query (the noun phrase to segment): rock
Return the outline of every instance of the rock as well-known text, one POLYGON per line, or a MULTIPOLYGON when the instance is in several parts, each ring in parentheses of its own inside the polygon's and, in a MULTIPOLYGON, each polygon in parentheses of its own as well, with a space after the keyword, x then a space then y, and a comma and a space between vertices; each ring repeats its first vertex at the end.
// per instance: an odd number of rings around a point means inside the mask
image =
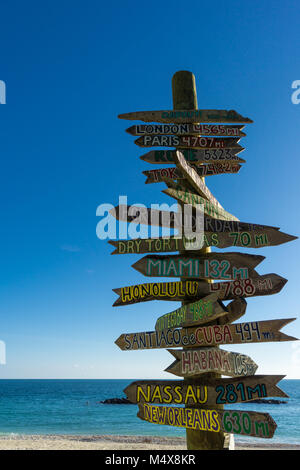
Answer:
POLYGON ((131 401, 126 398, 111 398, 107 399, 103 400, 105 401, 100 401, 96 403, 107 404, 134 404, 131 401))
POLYGON ((256 400, 252 400, 248 403, 252 403, 269 404, 286 404, 289 402, 275 399, 254 399, 256 400))

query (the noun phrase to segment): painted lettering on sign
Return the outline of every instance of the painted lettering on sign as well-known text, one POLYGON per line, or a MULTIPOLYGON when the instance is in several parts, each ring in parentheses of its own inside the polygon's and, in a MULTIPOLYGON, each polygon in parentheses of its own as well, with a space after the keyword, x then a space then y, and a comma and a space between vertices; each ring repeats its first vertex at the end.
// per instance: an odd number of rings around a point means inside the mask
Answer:
POLYGON ((276 230, 270 229, 263 232, 259 231, 253 232, 204 232, 202 235, 197 233, 197 239, 192 237, 188 238, 184 237, 165 237, 149 239, 140 239, 113 241, 108 242, 117 249, 111 254, 150 253, 160 253, 178 251, 189 250, 192 242, 193 250, 196 250, 208 247, 213 247, 224 248, 232 246, 236 246, 256 248, 275 245, 288 242, 298 238, 276 230))
POLYGON ((277 320, 272 320, 256 322, 249 322, 233 324, 212 325, 183 329, 167 329, 144 332, 125 334, 121 335, 115 342, 122 350, 161 348, 187 346, 208 346, 224 344, 234 344, 251 342, 284 341, 295 340, 296 338, 287 335, 279 331, 282 327, 294 319, 281 319, 277 320))
MULTIPOLYGON (((251 412, 226 411, 222 411, 222 418, 221 425, 225 432, 236 434, 250 435, 264 438, 268 438, 272 437, 276 428, 276 424, 272 419, 272 424, 274 429, 270 430, 268 421, 260 419, 255 420, 251 419, 251 412)), ((260 415, 264 416, 263 414, 260 415)))
MULTIPOLYGON (((195 277, 197 278, 202 277, 214 279, 246 279, 249 277, 248 272, 248 268, 244 267, 238 268, 231 265, 230 261, 224 260, 219 261, 217 260, 199 259, 184 257, 181 259, 176 259, 172 258, 168 259, 155 259, 150 257, 145 260, 146 264, 145 275, 149 276, 180 277, 195 277)), ((135 267, 141 260, 134 264, 135 267)))
MULTIPOLYGON (((231 294, 235 297, 245 297, 254 295, 256 291, 256 287, 252 279, 248 278, 249 279, 243 279, 237 280, 227 283, 222 282, 218 283, 213 283, 209 285, 211 292, 224 291, 224 298, 231 294)), ((265 279, 258 285, 262 286, 258 289, 263 290, 268 290, 272 288, 272 283, 271 279, 265 279), (270 285, 268 286, 264 284, 265 280, 270 285)))
POLYGON ((138 417, 152 423, 182 427, 189 429, 210 431, 217 432, 221 430, 228 433, 238 434, 258 437, 263 438, 270 438, 273 436, 277 426, 269 414, 256 412, 235 410, 214 410, 194 408, 182 408, 143 404, 139 406, 138 417))
POLYGON ((244 268, 238 268, 234 266, 232 268, 232 274, 230 274, 230 270, 231 266, 228 260, 217 261, 219 260, 204 260, 204 273, 205 277, 209 278, 218 279, 247 279, 249 276, 248 272, 248 268, 242 267, 244 268))
POLYGON ((126 113, 118 115, 119 119, 138 120, 146 122, 173 123, 194 123, 198 122, 203 123, 249 123, 253 122, 252 120, 239 114, 234 110, 161 110, 157 111, 141 111, 126 113))
POLYGON ((142 284, 126 287, 121 287, 121 302, 130 302, 134 300, 139 300, 150 296, 165 298, 181 297, 185 297, 185 295, 192 297, 196 295, 198 283, 195 281, 175 281, 177 282, 161 283, 148 283, 142 284))
POLYGON ((182 136, 180 139, 180 145, 187 146, 185 147, 206 148, 226 148, 228 143, 228 139, 220 139, 218 140, 212 137, 211 138, 207 137, 189 136, 182 136))
POLYGON ((215 148, 213 149, 224 148, 235 148, 242 149, 238 142, 239 142, 239 138, 232 138, 208 137, 188 136, 166 135, 144 135, 135 140, 135 144, 144 147, 164 146, 169 147, 203 148, 204 149, 215 148))
POLYGON ((221 282, 207 283, 204 281, 180 281, 157 283, 143 284, 113 289, 119 297, 113 305, 115 306, 158 299, 163 300, 187 300, 201 298, 211 293, 216 292, 218 296, 219 300, 230 300, 239 297, 259 296, 275 294, 281 291, 281 290, 288 280, 276 274, 272 273, 252 278, 221 282))
POLYGON ((185 204, 189 204, 198 209, 202 206, 204 213, 208 216, 213 218, 231 221, 238 221, 238 218, 224 210, 223 208, 209 201, 205 198, 199 195, 200 194, 193 193, 187 189, 182 185, 178 183, 174 183, 170 181, 166 181, 168 188, 162 191, 164 193, 172 197, 185 204))
POLYGON ((248 401, 259 398, 263 398, 267 397, 266 384, 264 383, 258 383, 253 387, 249 386, 245 386, 243 382, 238 382, 240 383, 234 384, 218 385, 215 389, 218 395, 217 394, 216 404, 224 404, 248 401))
POLYGON ((123 350, 132 350, 151 349, 160 348, 177 347, 191 345, 195 345, 196 341, 194 333, 189 334, 188 330, 184 329, 176 329, 168 328, 170 329, 158 331, 160 330, 153 331, 123 334, 114 342, 123 350))
POLYGON ((201 321, 204 319, 208 320, 214 313, 214 303, 209 300, 202 299, 190 304, 182 306, 174 311, 164 315, 157 320, 155 327, 157 330, 161 330, 169 328, 174 328, 180 326, 186 322, 187 318, 187 310, 191 313, 191 322, 201 321))
POLYGON ((132 135, 167 135, 171 134, 175 135, 190 134, 213 135, 218 136, 246 136, 241 130, 245 127, 242 125, 232 125, 232 126, 217 124, 148 124, 146 125, 139 125, 133 126, 125 130, 132 135))
POLYGON ((148 385, 138 385, 136 388, 136 394, 135 403, 143 402, 166 403, 185 404, 188 403, 200 404, 206 403, 208 395, 206 386, 200 385, 195 386, 193 385, 166 385, 162 386, 158 384, 154 386, 148 385))
MULTIPOLYGON (((235 161, 239 163, 245 163, 245 160, 236 155, 244 149, 242 147, 240 148, 231 149, 227 148, 220 148, 212 149, 214 148, 205 149, 183 148, 181 150, 186 160, 191 164, 197 165, 203 163, 218 162, 222 163, 222 161, 235 161)), ((141 156, 140 159, 149 163, 156 164, 160 164, 165 163, 167 164, 175 162, 175 151, 170 149, 164 150, 153 150, 141 156)))
POLYGON ((240 403, 257 399, 276 396, 289 398, 287 394, 275 385, 286 376, 280 375, 254 375, 252 376, 239 377, 231 378, 211 378, 208 380, 197 378, 197 384, 191 384, 187 381, 177 380, 172 381, 168 380, 144 380, 133 382, 123 390, 129 400, 133 403, 177 404, 194 405, 199 404, 214 405, 220 405, 240 403))
POLYGON ((243 369, 233 360, 233 357, 228 356, 224 350, 210 349, 212 350, 194 350, 192 351, 188 350, 182 352, 181 365, 182 365, 181 370, 183 376, 193 375, 197 375, 197 373, 201 373, 212 370, 218 370, 225 375, 241 375, 243 370, 248 375, 250 375, 247 369, 243 369))
POLYGON ((245 355, 233 352, 226 351, 219 348, 202 348, 198 349, 174 350, 172 349, 168 350, 177 360, 167 368, 166 371, 182 377, 187 377, 200 375, 209 372, 216 372, 220 374, 234 377, 239 376, 249 376, 254 375, 258 366, 251 358, 245 355))
POLYGON ((154 405, 143 404, 145 420, 153 423, 173 425, 174 426, 185 427, 190 429, 211 431, 215 432, 219 432, 220 426, 218 419, 218 412, 214 410, 206 410, 182 408, 158 406, 154 405))

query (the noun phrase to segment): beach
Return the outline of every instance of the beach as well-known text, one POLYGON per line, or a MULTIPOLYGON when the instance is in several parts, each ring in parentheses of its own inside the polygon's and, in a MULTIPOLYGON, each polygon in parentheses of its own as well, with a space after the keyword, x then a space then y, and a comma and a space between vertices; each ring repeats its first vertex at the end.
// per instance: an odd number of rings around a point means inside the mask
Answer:
MULTIPOLYGON (((0 450, 99 450, 123 450, 127 451, 134 450, 186 450, 186 443, 185 438, 178 437, 174 438, 170 437, 154 436, 135 436, 103 435, 88 436, 66 435, 10 435, 8 436, 1 436, 0 441, 0 450)), ((300 445, 294 444, 268 442, 254 443, 241 444, 235 443, 235 450, 300 450, 300 445)))
MULTIPOLYGON (((111 404, 103 404, 104 400, 113 397, 122 397, 124 389, 131 383, 132 379, 66 380, 39 380, 27 379, 25 380, 0 380, 1 403, 0 412, 0 450, 68 450, 139 451, 149 451, 186 450, 186 440, 185 429, 173 426, 161 426, 137 418, 137 405, 111 404)), ((271 416, 277 425, 274 438, 258 438, 234 434, 234 449, 239 450, 245 449, 250 450, 264 449, 268 450, 287 449, 300 450, 300 380, 285 380, 281 382, 282 389, 291 397, 285 405, 268 404, 264 405, 251 403, 227 405, 228 409, 265 413, 271 416)))

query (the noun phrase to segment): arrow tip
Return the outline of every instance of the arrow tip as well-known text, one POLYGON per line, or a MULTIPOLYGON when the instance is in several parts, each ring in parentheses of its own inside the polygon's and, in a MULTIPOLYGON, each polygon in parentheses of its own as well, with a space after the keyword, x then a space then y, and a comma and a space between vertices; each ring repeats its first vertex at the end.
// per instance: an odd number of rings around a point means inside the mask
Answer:
POLYGON ((115 341, 114 343, 121 349, 122 337, 122 335, 120 335, 115 341))

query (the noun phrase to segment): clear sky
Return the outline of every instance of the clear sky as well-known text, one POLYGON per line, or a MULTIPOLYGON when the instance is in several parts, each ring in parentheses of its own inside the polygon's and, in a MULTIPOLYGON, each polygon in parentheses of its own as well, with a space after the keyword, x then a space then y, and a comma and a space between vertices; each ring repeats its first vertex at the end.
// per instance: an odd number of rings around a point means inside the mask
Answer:
MULTIPOLYGON (((123 352, 113 343, 121 333, 153 330, 157 317, 178 307, 180 303, 156 301, 121 307, 111 307, 116 298, 113 288, 150 281, 130 267, 139 255, 111 256, 112 246, 96 237, 96 208, 103 203, 118 204, 119 195, 127 195, 129 203, 170 203, 170 198, 162 193, 163 184, 145 186, 142 171, 156 167, 138 159, 144 152, 134 144, 134 138, 124 131, 132 122, 117 119, 117 114, 141 110, 172 109, 171 79, 176 70, 190 70, 196 78, 199 109, 233 109, 254 120, 245 129, 247 136, 240 141, 246 149, 241 155, 247 162, 237 175, 223 175, 206 178, 207 186, 226 209, 241 220, 281 227, 282 231, 299 236, 299 148, 300 105, 291 102, 293 80, 300 80, 300 6, 298 0, 196 1, 128 1, 102 2, 94 0, 14 1, 1 4, 0 28, 1 50, 0 79, 6 83, 6 105, 0 105, 1 199, 0 339, 6 343, 7 365, 0 365, 0 378, 173 378, 163 370, 174 360, 166 350, 123 352)), ((282 245, 254 250, 238 250, 267 256, 257 269, 260 274, 277 273, 289 281, 278 295, 249 298, 244 321, 299 317, 299 240, 282 245)), ((229 346, 221 348, 248 354, 259 366, 257 373, 287 374, 287 378, 300 378, 300 341, 229 346)), ((300 319, 283 329, 287 334, 300 337, 300 319)))

